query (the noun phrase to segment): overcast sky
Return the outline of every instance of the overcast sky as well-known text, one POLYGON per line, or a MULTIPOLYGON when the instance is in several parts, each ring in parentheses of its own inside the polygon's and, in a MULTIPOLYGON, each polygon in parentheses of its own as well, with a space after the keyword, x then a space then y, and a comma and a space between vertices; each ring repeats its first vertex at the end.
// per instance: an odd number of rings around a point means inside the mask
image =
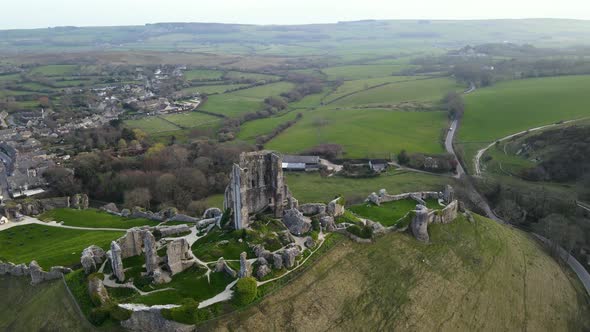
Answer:
POLYGON ((131 25, 160 22, 209 22, 263 24, 289 24, 326 23, 347 20, 372 19, 472 19, 507 18, 536 18, 540 17, 590 19, 590 0, 430 0, 1 0, 0 11, 0 29, 52 27, 69 25, 80 26, 131 25))

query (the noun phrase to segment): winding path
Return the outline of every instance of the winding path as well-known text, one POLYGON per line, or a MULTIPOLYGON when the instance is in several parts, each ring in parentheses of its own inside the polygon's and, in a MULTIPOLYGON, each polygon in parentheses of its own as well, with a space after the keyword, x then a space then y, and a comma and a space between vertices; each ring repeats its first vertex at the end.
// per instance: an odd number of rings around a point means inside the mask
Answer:
POLYGON ((481 158, 486 151, 496 144, 496 142, 501 142, 526 133, 542 130, 549 128, 556 127, 567 124, 583 120, 589 119, 590 117, 584 117, 584 118, 569 120, 558 123, 551 124, 542 126, 536 127, 515 133, 499 139, 491 143, 482 149, 478 150, 474 158, 474 162, 475 176, 481 176, 481 161, 480 163, 481 158))
POLYGON ((32 224, 37 224, 45 226, 77 230, 100 231, 111 231, 122 232, 122 233, 126 231, 126 229, 112 228, 99 228, 85 227, 69 226, 58 223, 54 221, 49 222, 45 222, 33 217, 25 216, 20 220, 22 221, 14 222, 9 221, 9 222, 0 226, 0 231, 4 231, 4 230, 23 225, 32 224))

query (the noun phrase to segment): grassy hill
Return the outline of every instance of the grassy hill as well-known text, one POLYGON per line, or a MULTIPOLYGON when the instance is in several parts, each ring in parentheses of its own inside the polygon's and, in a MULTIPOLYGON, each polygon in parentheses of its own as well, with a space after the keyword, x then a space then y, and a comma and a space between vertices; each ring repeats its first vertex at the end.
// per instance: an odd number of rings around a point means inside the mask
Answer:
POLYGON ((14 227, 0 232, 0 260, 8 261, 17 264, 23 263, 28 264, 33 260, 37 261, 41 267, 48 269, 53 266, 61 265, 64 266, 73 266, 80 263, 80 255, 83 249, 93 244, 97 245, 106 250, 111 242, 124 234, 124 228, 121 232, 115 231, 89 231, 73 229, 69 229, 33 224, 14 227))
MULTIPOLYGON (((293 26, 267 26, 203 23, 160 23, 141 26, 107 27, 88 27, 84 28, 68 27, 28 30, 0 30, 0 50, 5 52, 30 51, 42 51, 46 52, 102 50, 106 46, 115 50, 179 51, 238 54, 283 55, 287 56, 328 54, 337 56, 346 61, 367 58, 378 60, 393 53, 417 50, 436 50, 486 42, 501 42, 530 43, 542 45, 574 45, 590 38, 590 21, 547 19, 530 19, 526 20, 468 20, 464 21, 408 20, 372 20, 293 26)), ((351 69, 336 69, 335 75, 358 76, 351 69)))
POLYGON ((584 330, 590 328, 590 302, 578 281, 560 267, 539 245, 526 234, 514 229, 502 226, 482 217, 477 217, 474 225, 462 218, 449 225, 431 225, 430 230, 432 244, 420 244, 409 235, 395 233, 384 236, 372 245, 362 245, 344 241, 330 251, 304 274, 254 307, 211 323, 205 329, 225 331, 230 330, 363 330, 367 331, 388 330, 471 330, 519 330, 542 331, 584 330))
POLYGON ((486 144, 502 137, 535 127, 555 123, 563 120, 578 119, 590 116, 590 110, 587 106, 590 101, 590 76, 564 76, 560 77, 540 78, 501 82, 491 87, 478 90, 465 98, 466 109, 458 137, 459 142, 463 144, 465 162, 470 166, 475 152, 486 144))
MULTIPOLYGON (((96 331, 97 329, 92 326, 77 311, 74 303, 61 280, 45 283, 31 287, 30 279, 0 276, 0 291, 2 295, 2 301, 0 301, 0 330, 5 331, 61 331, 65 332, 84 331, 96 331)), ((110 325, 109 331, 118 331, 123 329, 110 325)))

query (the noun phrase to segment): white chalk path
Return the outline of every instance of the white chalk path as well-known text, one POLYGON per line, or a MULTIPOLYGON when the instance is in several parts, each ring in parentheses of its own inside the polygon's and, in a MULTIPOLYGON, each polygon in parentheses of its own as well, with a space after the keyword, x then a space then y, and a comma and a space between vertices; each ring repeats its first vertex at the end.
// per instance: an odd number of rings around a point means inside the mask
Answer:
POLYGON ((161 310, 162 309, 170 309, 178 307, 180 307, 180 305, 175 305, 171 304, 165 305, 161 305, 147 306, 142 304, 138 304, 128 303, 126 304, 119 304, 119 307, 132 311, 149 311, 155 309, 161 310))
POLYGON ((27 216, 23 216, 21 220, 16 222, 9 221, 6 223, 0 226, 0 231, 4 231, 4 230, 23 225, 33 224, 37 224, 46 226, 77 230, 98 231, 108 231, 125 232, 127 229, 107 228, 97 228, 85 227, 69 226, 58 223, 54 221, 46 222, 40 220, 36 218, 27 216))
POLYGON ((237 279, 232 282, 226 286, 226 288, 222 292, 211 298, 203 301, 199 303, 198 308, 201 309, 216 303, 226 301, 231 299, 233 295, 233 290, 230 289, 236 284, 239 279, 237 279))

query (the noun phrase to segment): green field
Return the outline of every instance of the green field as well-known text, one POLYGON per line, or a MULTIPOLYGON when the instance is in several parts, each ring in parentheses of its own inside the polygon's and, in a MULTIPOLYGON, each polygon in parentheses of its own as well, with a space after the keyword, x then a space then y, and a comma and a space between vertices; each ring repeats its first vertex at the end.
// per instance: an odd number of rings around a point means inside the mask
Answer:
POLYGON ((140 129, 145 132, 149 134, 173 131, 181 129, 177 126, 169 122, 162 119, 158 116, 150 116, 139 119, 133 120, 126 120, 125 123, 128 127, 140 129))
POLYGON ((69 76, 73 74, 77 70, 78 66, 76 65, 45 65, 47 66, 42 66, 34 68, 31 72, 33 74, 39 74, 45 76, 69 76))
POLYGON ((261 135, 268 134, 279 125, 289 121, 294 120, 299 112, 295 111, 291 111, 291 112, 277 116, 261 119, 244 123, 240 128, 237 138, 243 140, 254 142, 256 138, 261 135))
POLYGON ((340 144, 344 150, 343 158, 388 158, 404 149, 409 152, 442 153, 443 149, 440 140, 442 128, 446 127, 447 117, 445 112, 406 112, 378 109, 350 110, 338 110, 318 109, 305 113, 303 118, 296 124, 289 128, 267 144, 266 148, 286 153, 301 153, 321 143, 327 143, 340 144))
POLYGON ((478 90, 465 98, 466 104, 466 109, 458 135, 459 142, 467 145, 464 157, 466 163, 471 164, 476 150, 499 138, 535 127, 555 123, 562 120, 590 117, 590 110, 587 106, 590 102, 590 76, 565 76, 557 77, 520 80, 499 83, 491 87, 478 90))
POLYGON ((330 104, 332 106, 341 106, 351 107, 356 106, 387 105, 395 105, 404 102, 416 102, 437 101, 443 98, 448 92, 455 91, 460 91, 464 89, 450 78, 435 78, 424 80, 416 80, 405 82, 394 83, 359 92, 337 100, 330 104))
MULTIPOLYGON (((328 202, 338 195, 343 195, 348 202, 362 202, 368 195, 381 189, 385 189, 391 194, 397 194, 406 192, 423 191, 441 191, 445 185, 453 180, 446 177, 425 174, 405 171, 389 171, 377 177, 361 179, 347 178, 338 176, 326 177, 322 177, 317 173, 308 173, 286 172, 286 182, 294 196, 302 203, 323 202, 328 202)), ((218 196, 212 196, 213 203, 218 196)))
POLYGON ((575 119, 590 116, 590 110, 587 106, 590 102, 590 76, 566 76, 558 77, 518 80, 499 83, 491 87, 478 90, 465 98, 466 104, 466 109, 459 135, 460 140, 466 142, 474 141, 479 142, 489 142, 517 132, 563 120, 575 119))
POLYGON ((224 78, 226 79, 233 80, 241 80, 245 79, 257 81, 268 81, 275 80, 280 78, 279 76, 271 75, 256 73, 251 73, 234 71, 230 71, 225 74, 224 78))
POLYGON ((308 109, 317 107, 321 105, 323 101, 326 96, 331 90, 330 88, 324 88, 322 92, 316 94, 308 95, 300 100, 295 102, 289 103, 289 107, 293 109, 308 109))
POLYGON ((232 93, 222 94, 209 96, 207 101, 199 107, 199 109, 218 114, 224 115, 230 117, 238 117, 243 114, 260 110, 263 106, 262 100, 257 98, 248 98, 236 95, 232 93))
POLYGON ((139 226, 148 225, 154 226, 160 223, 146 219, 133 219, 120 217, 101 211, 93 209, 79 210, 67 208, 62 209, 54 209, 41 214, 40 219, 46 221, 51 221, 62 222, 68 226, 82 227, 99 228, 115 228, 126 229, 139 226))
POLYGON ((188 88, 183 89, 180 91, 184 94, 212 94, 223 93, 229 90, 240 88, 247 86, 247 84, 220 84, 218 85, 210 85, 196 86, 188 88))
POLYGON ((187 128, 191 128, 201 126, 207 124, 216 123, 222 120, 218 117, 214 116, 203 113, 197 112, 188 112, 186 113, 173 114, 161 116, 163 120, 164 119, 175 124, 179 127, 187 128))
POLYGON ((213 80, 217 80, 221 78, 223 74, 223 72, 215 70, 203 69, 193 69, 195 70, 191 70, 184 72, 184 74, 185 78, 190 81, 213 80))
POLYGON ((292 83, 288 82, 277 82, 275 83, 267 84, 247 89, 240 90, 230 93, 233 95, 250 98, 254 98, 263 99, 272 96, 278 96, 282 93, 292 90, 296 86, 292 83))
POLYGON ((291 83, 281 82, 274 83, 228 93, 210 96, 207 101, 199 108, 209 112, 225 115, 229 117, 237 117, 246 113, 258 111, 262 109, 264 99, 271 96, 277 96, 290 90, 295 86, 291 83))
POLYGON ((408 233, 392 233, 384 235, 369 245, 343 241, 324 255, 303 274, 284 287, 273 293, 255 306, 208 323, 202 330, 242 330, 265 331, 275 330, 316 331, 332 330, 347 331, 514 331, 518 330, 541 331, 582 331, 590 328, 590 308, 588 297, 579 281, 569 271, 565 270, 530 236, 516 229, 503 226, 483 217, 476 216, 476 223, 470 223, 462 217, 449 224, 430 224, 429 229, 431 244, 421 244, 408 233))
POLYGON ((123 231, 119 232, 113 231, 96 231, 76 230, 32 224, 34 225, 29 225, 17 226, 4 231, 0 232, 0 260, 4 260, 12 262, 16 264, 23 263, 27 264, 34 260, 38 262, 40 266, 46 269, 56 265, 69 266, 73 266, 80 263, 80 255, 83 249, 94 244, 99 246, 104 249, 107 249, 111 242, 123 235, 123 231))
POLYGON ((329 80, 352 80, 380 77, 391 76, 400 72, 402 70, 410 67, 406 65, 349 65, 347 66, 340 66, 323 68, 322 72, 326 74, 329 80))
POLYGON ((415 80, 421 78, 416 76, 388 76, 376 78, 346 81, 341 84, 335 91, 326 96, 325 101, 327 104, 337 99, 347 95, 381 85, 388 83, 415 80))

